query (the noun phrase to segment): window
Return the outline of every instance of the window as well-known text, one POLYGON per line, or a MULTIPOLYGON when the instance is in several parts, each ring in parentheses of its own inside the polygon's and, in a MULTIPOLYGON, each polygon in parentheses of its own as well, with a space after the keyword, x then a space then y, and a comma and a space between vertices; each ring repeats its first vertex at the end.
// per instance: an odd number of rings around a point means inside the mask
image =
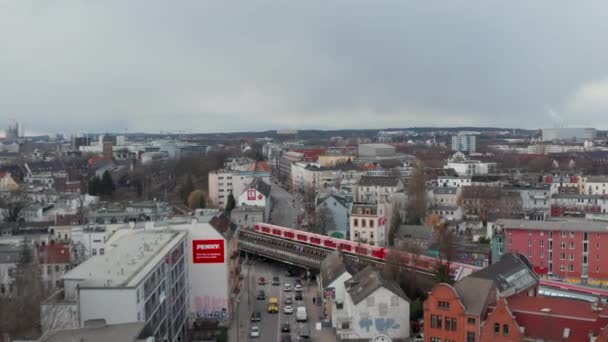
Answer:
POLYGON ((575 269, 573 264, 570 264, 569 267, 569 272, 574 272, 575 269))
POLYGON ((531 258, 532 256, 532 251, 530 250, 528 250, 528 257, 531 258))
POLYGON ((560 256, 561 261, 562 260, 566 260, 566 254, 562 252, 560 256))
POLYGON ((441 342, 441 339, 436 337, 431 337, 431 342, 441 342))
POLYGON ((540 258, 544 258, 544 252, 542 249, 540 252, 540 258))
POLYGON ((563 265, 560 265, 560 271, 564 272, 566 269, 565 265, 561 264, 563 265))
POLYGON ((566 237, 566 232, 564 231, 561 232, 561 237, 564 238, 566 237))
POLYGON ((452 330, 451 325, 451 319, 448 317, 446 317, 445 320, 445 330, 449 331, 452 330))
POLYGON ((437 328, 441 329, 442 327, 442 316, 437 316, 437 328))
POLYGON ((512 239, 510 238, 509 237, 508 242, 509 245, 512 244, 512 239))
POLYGON ((544 240, 540 240, 540 247, 544 247, 544 240))
POLYGON ((500 324, 498 323, 494 323, 494 335, 496 336, 500 334, 500 324))
POLYGON ((99 251, 100 255, 104 255, 105 251, 104 248, 100 248, 99 251))
POLYGON ((570 238, 574 238, 575 234, 575 233, 571 231, 570 234, 570 238))
POLYGON ((570 259, 571 261, 574 260, 574 255, 572 252, 570 255, 570 259))
POLYGON ((445 301, 438 301, 438 307, 444 309, 449 309, 450 307, 450 303, 445 301))
POLYGON ((560 245, 562 249, 565 249, 566 247, 566 243, 564 242, 563 241, 560 245))
POLYGON ((59 267, 60 269, 59 265, 55 265, 55 272, 59 272, 59 267))
POLYGON ((353 225, 354 227, 358 227, 358 219, 354 219, 353 221, 353 225))
POLYGON ((467 332, 467 342, 474 342, 476 341, 475 334, 474 332, 467 332))
POLYGON ((367 220, 363 219, 361 221, 361 227, 365 228, 366 226, 366 221, 367 220))
POLYGON ((570 249, 574 249, 575 247, 573 246, 575 246, 574 242, 570 242, 570 249))
POLYGON ((467 321, 468 324, 475 324, 476 320, 475 318, 468 318, 467 321))
POLYGON ((94 247, 92 250, 92 255, 95 256, 97 255, 97 251, 94 247))
POLYGON ((457 322, 456 318, 451 318, 452 331, 457 331, 457 322))
POLYGON ((372 228, 374 227, 374 222, 375 221, 371 220, 369 222, 369 227, 372 228))
POLYGON ((503 334, 504 336, 508 336, 509 334, 509 325, 507 324, 503 324, 503 334))

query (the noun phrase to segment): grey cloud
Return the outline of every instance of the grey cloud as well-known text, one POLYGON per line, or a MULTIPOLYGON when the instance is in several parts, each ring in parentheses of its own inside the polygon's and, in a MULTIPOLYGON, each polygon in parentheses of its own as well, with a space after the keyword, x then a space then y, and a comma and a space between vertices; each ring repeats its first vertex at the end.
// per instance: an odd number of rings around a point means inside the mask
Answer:
POLYGON ((157 130, 230 131, 302 127, 308 128, 389 127, 424 125, 484 125, 535 128, 551 125, 552 118, 545 108, 549 104, 566 122, 608 128, 608 117, 602 114, 608 89, 597 84, 608 77, 608 46, 604 44, 608 23, 602 16, 608 9, 606 1, 577 2, 569 4, 550 1, 455 1, 436 3, 421 1, 308 1, 304 2, 248 1, 227 2, 191 1, 169 2, 163 1, 0 1, 0 120, 20 119, 35 131, 157 130))

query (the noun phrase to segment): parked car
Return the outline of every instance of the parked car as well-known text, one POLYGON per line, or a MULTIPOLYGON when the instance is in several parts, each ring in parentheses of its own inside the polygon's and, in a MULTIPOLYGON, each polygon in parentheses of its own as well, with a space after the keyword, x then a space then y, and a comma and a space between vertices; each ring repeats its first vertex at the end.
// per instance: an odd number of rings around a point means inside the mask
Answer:
POLYGON ((284 307, 284 314, 293 314, 294 310, 292 306, 291 305, 287 305, 285 306, 284 307))
POLYGON ((285 283, 284 286, 284 291, 287 292, 291 292, 292 290, 291 284, 287 283, 285 283))
POLYGON ((276 286, 280 285, 280 280, 278 276, 275 276, 274 278, 273 276, 272 285, 276 286))
POLYGON ((291 331, 290 327, 291 327, 290 323, 286 322, 281 325, 281 332, 285 332, 289 333, 291 331))
POLYGON ((257 322, 261 321, 262 317, 260 312, 258 311, 256 311, 252 313, 251 317, 251 321, 253 322, 257 322))
POLYGON ((303 300, 302 293, 301 291, 297 291, 295 295, 295 300, 300 301, 302 301, 303 300))
POLYGON ((293 298, 291 297, 285 297, 284 299, 284 303, 285 305, 289 305, 293 304, 293 298))
POLYGON ((258 293, 257 298, 259 300, 264 300, 266 299, 265 292, 262 290, 261 289, 258 293))
POLYGON ((302 287, 301 283, 295 283, 294 287, 296 291, 297 290, 302 290, 302 287))
POLYGON ((265 285, 266 283, 266 279, 264 277, 260 277, 258 283, 258 285, 265 285))
POLYGON ((255 338, 259 337, 260 335, 260 331, 258 327, 256 326, 252 326, 250 332, 250 337, 255 338))

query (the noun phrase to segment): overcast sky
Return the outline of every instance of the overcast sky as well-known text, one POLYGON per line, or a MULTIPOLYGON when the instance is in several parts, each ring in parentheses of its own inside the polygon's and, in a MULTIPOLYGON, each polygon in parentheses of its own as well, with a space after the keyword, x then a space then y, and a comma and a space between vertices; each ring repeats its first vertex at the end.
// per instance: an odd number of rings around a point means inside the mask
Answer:
POLYGON ((558 121, 568 126, 588 126, 607 129, 608 121, 608 1, 492 1, 488 0, 414 1, 347 0, 265 1, 188 1, 0 0, 0 128, 18 119, 32 132, 139 131, 182 130, 196 132, 258 130, 288 128, 365 128, 474 125, 532 128, 551 127, 558 121))

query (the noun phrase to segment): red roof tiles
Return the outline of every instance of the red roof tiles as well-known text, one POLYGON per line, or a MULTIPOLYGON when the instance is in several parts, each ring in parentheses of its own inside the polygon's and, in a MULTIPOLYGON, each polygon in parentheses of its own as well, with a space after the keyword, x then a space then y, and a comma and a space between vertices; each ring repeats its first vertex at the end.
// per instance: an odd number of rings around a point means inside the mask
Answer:
POLYGON ((40 264, 67 264, 71 262, 71 249, 69 244, 57 243, 47 244, 38 246, 38 259, 40 264))

